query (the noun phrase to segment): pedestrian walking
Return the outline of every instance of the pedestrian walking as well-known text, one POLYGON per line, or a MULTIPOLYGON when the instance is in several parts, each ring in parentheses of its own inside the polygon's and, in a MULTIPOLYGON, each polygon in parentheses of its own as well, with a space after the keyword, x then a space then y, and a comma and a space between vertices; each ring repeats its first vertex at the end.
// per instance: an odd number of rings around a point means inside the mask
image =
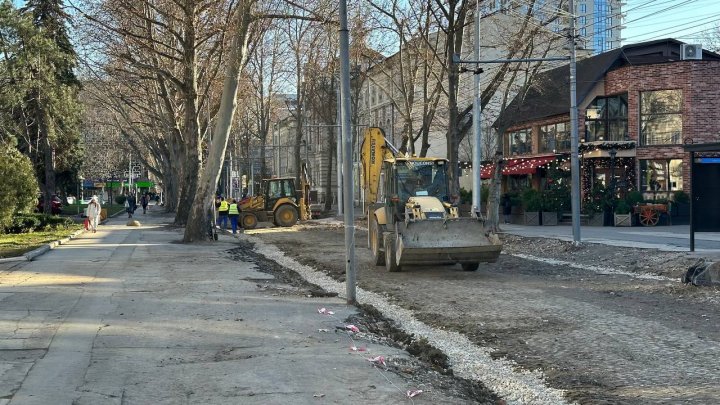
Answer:
POLYGON ((126 201, 125 205, 126 211, 128 214, 128 218, 132 218, 137 205, 136 200, 133 194, 129 192, 126 196, 126 201))
POLYGON ((89 226, 93 233, 96 233, 97 228, 101 212, 101 206, 97 196, 93 196, 90 201, 87 207, 87 215, 89 222, 89 226))
POLYGON ((140 201, 141 205, 143 209, 143 214, 146 214, 147 209, 149 201, 149 198, 147 194, 143 194, 140 201))
POLYGON ((229 206, 230 204, 229 199, 222 199, 222 200, 218 209, 218 226, 222 229, 227 229, 228 215, 229 206))
POLYGON ((239 209, 238 205, 235 199, 232 199, 229 205, 228 212, 228 216, 230 220, 233 235, 236 234, 238 227, 239 209))
POLYGON ((512 206, 512 202, 510 197, 509 194, 505 193, 501 199, 502 211, 503 209, 504 222, 505 224, 509 224, 510 222, 512 206))

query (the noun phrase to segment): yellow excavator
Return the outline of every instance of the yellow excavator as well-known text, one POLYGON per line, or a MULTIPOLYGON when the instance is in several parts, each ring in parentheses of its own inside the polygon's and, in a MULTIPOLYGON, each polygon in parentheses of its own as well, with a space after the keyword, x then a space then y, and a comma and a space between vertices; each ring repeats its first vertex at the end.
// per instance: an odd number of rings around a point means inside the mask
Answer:
POLYGON ((311 218, 309 199, 310 189, 310 183, 306 165, 304 163, 301 168, 301 187, 296 189, 295 179, 291 177, 263 179, 261 185, 261 193, 255 196, 247 197, 239 202, 240 214, 240 223, 244 229, 253 229, 257 227, 258 222, 272 221, 276 226, 289 227, 295 225, 298 220, 307 220, 311 218))
POLYGON ((404 265, 460 263, 464 271, 476 271, 480 262, 496 262, 502 249, 502 244, 496 234, 485 231, 484 221, 480 218, 460 217, 456 206, 450 202, 448 176, 449 163, 444 158, 415 157, 404 155, 388 142, 380 128, 371 127, 366 130, 361 151, 363 187, 368 205, 368 246, 372 252, 375 265, 384 265, 389 272, 399 272, 404 265))

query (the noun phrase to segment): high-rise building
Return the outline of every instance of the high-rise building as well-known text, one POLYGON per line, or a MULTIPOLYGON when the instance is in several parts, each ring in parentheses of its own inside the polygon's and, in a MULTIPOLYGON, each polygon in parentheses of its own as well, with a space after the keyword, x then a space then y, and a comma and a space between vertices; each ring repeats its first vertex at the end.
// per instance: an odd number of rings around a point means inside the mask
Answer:
MULTIPOLYGON (((584 42, 584 46, 595 54, 602 53, 621 46, 621 33, 623 26, 622 6, 624 2, 620 0, 575 0, 574 4, 576 19, 577 32, 584 42)), ((532 4, 534 17, 542 22, 549 22, 548 26, 550 30, 559 33, 564 31, 567 27, 567 19, 558 18, 557 6, 567 9, 569 0, 491 0, 484 3, 483 10, 484 15, 496 13, 513 14, 517 16, 524 15, 532 4)))
POLYGON ((584 39, 586 48, 592 49, 594 54, 602 53, 621 46, 621 32, 623 27, 622 2, 618 0, 576 0, 575 5, 576 25, 578 34, 584 39))

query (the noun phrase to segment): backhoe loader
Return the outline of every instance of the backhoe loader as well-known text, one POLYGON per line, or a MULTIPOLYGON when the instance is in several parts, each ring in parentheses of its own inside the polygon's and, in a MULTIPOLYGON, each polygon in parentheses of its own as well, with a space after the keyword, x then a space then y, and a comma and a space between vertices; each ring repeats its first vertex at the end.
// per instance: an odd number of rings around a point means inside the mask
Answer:
POLYGON ((301 186, 298 190, 295 185, 295 179, 290 177, 265 179, 262 180, 260 195, 248 197, 239 202, 241 226, 245 229, 254 229, 259 222, 272 221, 276 226, 289 227, 295 225, 298 220, 307 220, 311 218, 310 205, 309 206, 310 183, 306 167, 303 163, 301 170, 301 186))
POLYGON ((413 157, 402 154, 388 142, 380 128, 368 128, 365 133, 361 153, 363 185, 366 198, 370 203, 368 209, 368 245, 372 252, 375 265, 385 265, 388 271, 398 272, 406 265, 459 263, 465 271, 477 271, 480 262, 496 262, 503 247, 497 235, 485 231, 484 222, 481 218, 459 217, 457 206, 451 203, 448 191, 448 160, 441 158, 413 157))

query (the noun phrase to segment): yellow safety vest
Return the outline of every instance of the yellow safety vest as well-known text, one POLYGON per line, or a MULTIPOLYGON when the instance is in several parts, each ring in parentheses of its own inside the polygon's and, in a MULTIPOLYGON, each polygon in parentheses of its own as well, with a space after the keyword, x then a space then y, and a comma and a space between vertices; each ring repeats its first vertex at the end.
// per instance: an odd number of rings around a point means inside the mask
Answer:
POLYGON ((220 206, 218 210, 221 211, 228 211, 229 207, 229 203, 227 201, 223 200, 222 202, 221 200, 220 206))
POLYGON ((239 215, 238 205, 235 203, 233 203, 229 205, 229 208, 228 215, 239 215))

